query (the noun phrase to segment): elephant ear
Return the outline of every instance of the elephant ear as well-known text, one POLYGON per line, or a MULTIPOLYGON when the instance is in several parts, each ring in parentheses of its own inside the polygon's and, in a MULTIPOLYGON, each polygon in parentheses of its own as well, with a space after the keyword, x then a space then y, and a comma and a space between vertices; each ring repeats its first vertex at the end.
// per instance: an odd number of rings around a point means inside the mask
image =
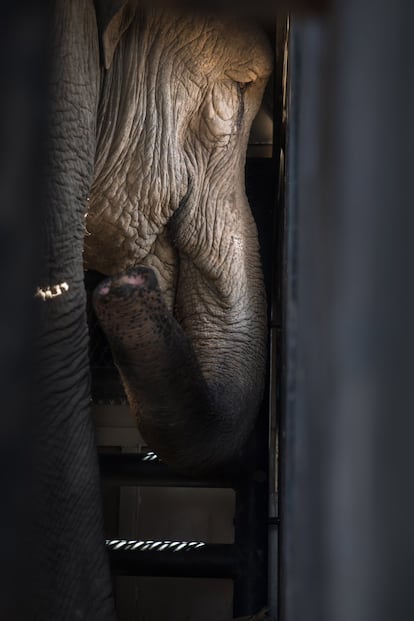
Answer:
POLYGON ((116 48, 122 36, 126 31, 130 25, 135 15, 135 10, 131 3, 127 0, 95 0, 95 5, 100 43, 101 56, 105 69, 109 69, 113 59, 116 48))

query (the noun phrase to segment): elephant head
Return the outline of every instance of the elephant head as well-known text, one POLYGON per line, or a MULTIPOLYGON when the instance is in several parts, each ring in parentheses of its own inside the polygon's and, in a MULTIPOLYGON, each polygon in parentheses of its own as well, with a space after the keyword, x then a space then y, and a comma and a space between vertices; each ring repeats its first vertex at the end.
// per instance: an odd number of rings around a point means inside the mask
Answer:
POLYGON ((254 423, 262 394, 266 348, 266 308, 256 229, 244 190, 244 167, 250 126, 256 114, 271 67, 271 55, 263 33, 251 25, 212 18, 145 9, 117 17, 120 30, 129 25, 122 38, 113 33, 112 41, 120 41, 115 52, 104 52, 108 67, 102 78, 98 116, 96 160, 86 223, 85 266, 111 276, 95 293, 95 308, 107 335, 143 436, 160 456, 175 467, 189 471, 210 469, 228 461, 238 453, 254 423))

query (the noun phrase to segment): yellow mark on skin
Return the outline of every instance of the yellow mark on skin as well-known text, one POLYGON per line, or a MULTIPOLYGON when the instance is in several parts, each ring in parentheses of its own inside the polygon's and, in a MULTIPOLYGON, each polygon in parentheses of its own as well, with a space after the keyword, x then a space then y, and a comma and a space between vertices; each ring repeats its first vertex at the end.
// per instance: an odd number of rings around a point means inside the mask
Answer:
POLYGON ((35 297, 39 298, 45 301, 58 297, 62 295, 69 290, 69 285, 65 282, 60 284, 44 288, 38 287, 36 291, 35 297))

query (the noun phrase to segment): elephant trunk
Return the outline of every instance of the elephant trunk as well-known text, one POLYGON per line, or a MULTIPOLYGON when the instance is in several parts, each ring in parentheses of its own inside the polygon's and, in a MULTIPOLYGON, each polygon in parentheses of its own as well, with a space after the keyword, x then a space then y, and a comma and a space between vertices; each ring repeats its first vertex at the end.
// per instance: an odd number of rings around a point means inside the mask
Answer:
POLYGON ((124 274, 104 280, 95 291, 94 304, 98 317, 108 338, 131 405, 144 438, 163 460, 183 472, 204 472, 226 465, 238 455, 254 423, 262 395, 265 358, 265 299, 258 272, 251 266, 254 277, 258 279, 249 299, 239 298, 239 305, 232 305, 231 309, 219 308, 213 299, 208 302, 204 293, 205 283, 196 281, 194 269, 189 263, 183 270, 194 286, 192 290, 185 289, 193 300, 187 300, 187 314, 182 326, 167 308, 153 269, 142 266, 131 268, 124 274))
POLYGON ((50 84, 50 105, 47 144, 45 215, 42 225, 42 269, 37 296, 40 307, 38 390, 40 401, 36 469, 38 476, 37 503, 38 507, 37 546, 41 553, 37 560, 38 598, 32 614, 35 619, 88 619, 92 621, 113 621, 114 615, 109 568, 106 556, 100 509, 99 476, 95 440, 90 415, 88 336, 82 259, 85 214, 94 161, 97 103, 99 91, 99 53, 95 11, 92 0, 59 1, 54 5, 53 38, 50 56, 53 61, 50 84))

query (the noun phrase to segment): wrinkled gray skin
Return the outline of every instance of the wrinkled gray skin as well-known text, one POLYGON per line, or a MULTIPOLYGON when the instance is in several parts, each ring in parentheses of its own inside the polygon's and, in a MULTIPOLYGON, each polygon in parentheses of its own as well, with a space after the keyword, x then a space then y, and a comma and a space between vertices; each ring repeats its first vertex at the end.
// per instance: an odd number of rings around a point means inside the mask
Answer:
POLYGON ((266 314, 257 233, 244 190, 245 155, 251 123, 258 109, 271 65, 271 57, 263 34, 251 26, 205 18, 176 17, 165 12, 149 11, 137 14, 120 41, 109 69, 103 75, 98 118, 98 137, 95 175, 90 195, 84 265, 111 276, 138 264, 154 270, 137 281, 116 277, 104 284, 105 294, 95 293, 95 308, 109 339, 139 426, 150 446, 169 464, 186 472, 216 468, 238 454, 254 422, 263 390, 266 314))
POLYGON ((43 552, 36 566, 40 587, 32 618, 38 620, 114 620, 109 573, 103 540, 95 441, 89 413, 89 376, 84 267, 122 276, 101 284, 94 295, 96 309, 109 338, 139 424, 149 443, 171 464, 186 471, 210 469, 236 455, 254 421, 262 391, 265 350, 265 304, 256 233, 245 195, 243 173, 247 136, 270 69, 269 53, 261 34, 250 27, 201 18, 193 19, 130 11, 122 0, 56 0, 51 57, 54 66, 51 73, 42 272, 39 285, 43 290, 65 282, 69 288, 63 294, 39 303, 42 323, 39 338, 39 395, 42 403, 38 430, 43 442, 38 461, 40 473, 38 547, 43 552), (90 235, 85 238, 85 223, 90 235))

